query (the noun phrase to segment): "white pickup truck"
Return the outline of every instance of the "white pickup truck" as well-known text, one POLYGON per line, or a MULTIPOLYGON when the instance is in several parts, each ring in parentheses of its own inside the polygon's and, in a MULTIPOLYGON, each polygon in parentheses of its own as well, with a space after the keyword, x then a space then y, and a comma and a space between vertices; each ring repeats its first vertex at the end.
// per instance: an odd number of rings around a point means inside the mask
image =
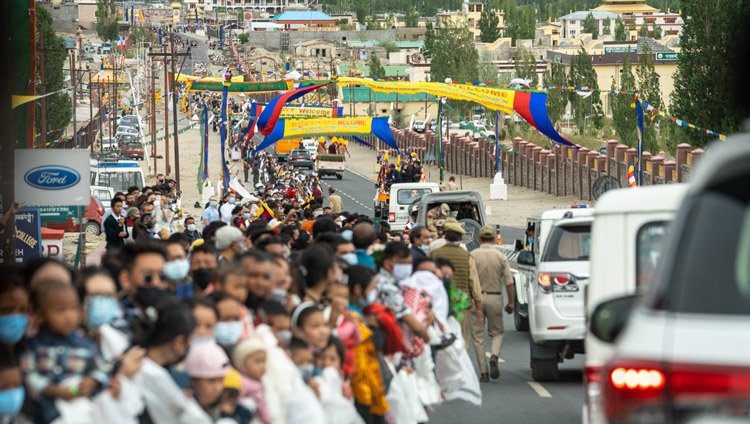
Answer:
POLYGON ((345 169, 345 155, 318 154, 315 160, 316 166, 316 171, 319 177, 322 177, 326 175, 331 175, 336 177, 337 179, 342 180, 345 169))

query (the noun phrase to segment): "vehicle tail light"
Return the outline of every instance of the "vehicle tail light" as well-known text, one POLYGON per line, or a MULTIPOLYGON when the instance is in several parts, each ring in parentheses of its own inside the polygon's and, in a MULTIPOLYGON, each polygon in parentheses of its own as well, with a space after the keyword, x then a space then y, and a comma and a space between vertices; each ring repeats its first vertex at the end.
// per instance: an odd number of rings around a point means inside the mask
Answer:
POLYGON ((552 291, 578 291, 579 289, 577 282, 576 277, 568 273, 540 273, 538 277, 538 282, 543 291, 548 293, 552 291))
POLYGON ((541 273, 538 278, 538 282, 540 286, 543 291, 547 292, 551 291, 552 278, 551 274, 547 273, 541 273))
POLYGON ((395 212, 389 212, 389 216, 388 221, 391 223, 396 222, 396 216, 395 212))
POLYGON ((566 274, 557 274, 554 279, 555 283, 559 285, 567 285, 570 280, 569 276, 566 274))
MULTIPOLYGON (((613 361, 607 368, 603 375, 602 388, 602 400, 604 412, 608 421, 615 422, 621 421, 626 422, 631 421, 641 414, 652 414, 657 411, 662 403, 666 385, 666 377, 659 363, 631 361, 613 361)), ((660 422, 658 419, 653 422, 660 422)))
POLYGON ((601 366, 586 366, 584 369, 584 373, 585 383, 589 384, 590 383, 599 383, 601 380, 601 366))

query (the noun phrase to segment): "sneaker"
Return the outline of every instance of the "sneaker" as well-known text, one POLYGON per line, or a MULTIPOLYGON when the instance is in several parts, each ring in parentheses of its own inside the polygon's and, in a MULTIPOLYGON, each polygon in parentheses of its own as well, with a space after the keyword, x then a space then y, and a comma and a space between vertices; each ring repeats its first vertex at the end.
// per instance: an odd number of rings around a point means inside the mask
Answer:
POLYGON ((495 358, 495 360, 490 359, 490 376, 494 379, 498 379, 500 376, 500 371, 498 367, 498 362, 495 358))

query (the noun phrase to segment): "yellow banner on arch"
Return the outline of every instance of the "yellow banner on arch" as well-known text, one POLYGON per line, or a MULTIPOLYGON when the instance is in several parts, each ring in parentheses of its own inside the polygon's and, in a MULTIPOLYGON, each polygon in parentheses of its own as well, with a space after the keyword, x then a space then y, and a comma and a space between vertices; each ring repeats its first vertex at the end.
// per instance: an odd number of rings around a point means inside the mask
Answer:
POLYGON ((360 118, 332 118, 310 119, 289 119, 284 121, 284 129, 283 138, 290 138, 307 136, 313 134, 317 135, 322 134, 370 134, 372 126, 372 118, 368 117, 360 118))
POLYGON ((340 77, 336 80, 340 86, 359 85, 368 87, 377 92, 395 92, 403 94, 418 94, 425 93, 440 97, 473 102, 481 105, 491 110, 496 110, 511 113, 514 108, 515 90, 509 89, 463 84, 449 84, 434 82, 377 81, 365 78, 340 77))

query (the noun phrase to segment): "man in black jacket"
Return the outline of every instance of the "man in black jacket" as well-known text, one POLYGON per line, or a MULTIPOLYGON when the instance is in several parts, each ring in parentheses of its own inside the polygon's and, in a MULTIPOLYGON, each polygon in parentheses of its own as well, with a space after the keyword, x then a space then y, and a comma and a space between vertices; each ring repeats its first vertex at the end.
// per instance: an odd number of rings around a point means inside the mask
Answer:
POLYGON ((112 198, 111 205, 112 213, 107 218, 104 223, 104 227, 106 238, 106 250, 108 251, 121 248, 124 246, 124 240, 128 235, 124 220, 124 217, 121 216, 122 208, 122 200, 118 197, 112 198))

